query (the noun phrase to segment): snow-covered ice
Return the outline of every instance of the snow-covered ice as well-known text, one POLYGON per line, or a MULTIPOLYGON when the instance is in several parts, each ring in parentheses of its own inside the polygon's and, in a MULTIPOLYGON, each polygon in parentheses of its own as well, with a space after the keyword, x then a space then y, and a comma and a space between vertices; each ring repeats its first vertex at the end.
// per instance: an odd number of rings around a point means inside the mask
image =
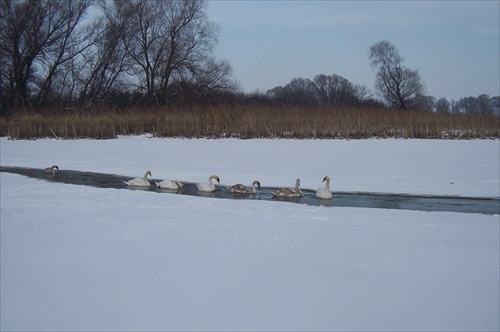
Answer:
POLYGON ((155 178, 176 178, 192 182, 207 181, 209 175, 215 173, 221 177, 221 183, 230 184, 241 182, 250 185, 255 178, 264 186, 293 186, 297 177, 301 178, 301 187, 315 189, 319 187, 324 176, 329 175, 332 179, 332 191, 358 191, 500 197, 500 140, 472 140, 468 141, 446 140, 340 140, 248 140, 226 139, 217 140, 197 139, 160 139, 138 136, 111 140, 61 140, 45 139, 29 141, 11 141, 1 137, 1 166, 47 167, 56 164, 63 169, 109 173, 143 177, 145 170, 150 169, 155 178))
MULTIPOLYGON (((8 173, 0 173, 1 277, 0 326, 2 330, 499 330, 500 232, 498 215, 312 206, 279 202, 248 200, 227 200, 139 191, 94 188, 42 181, 8 173)), ((42 168, 56 163, 60 168, 140 176, 148 169, 158 178, 204 181, 213 173, 219 175, 223 184, 250 183, 257 179, 265 186, 292 186, 298 176, 304 188, 319 188, 324 175, 332 177, 332 190, 500 197, 500 141, 376 140, 349 141, 329 140, 252 140, 158 139, 141 136, 107 140, 54 140, 12 141, 0 138, 0 160, 2 166, 20 166, 42 168)))

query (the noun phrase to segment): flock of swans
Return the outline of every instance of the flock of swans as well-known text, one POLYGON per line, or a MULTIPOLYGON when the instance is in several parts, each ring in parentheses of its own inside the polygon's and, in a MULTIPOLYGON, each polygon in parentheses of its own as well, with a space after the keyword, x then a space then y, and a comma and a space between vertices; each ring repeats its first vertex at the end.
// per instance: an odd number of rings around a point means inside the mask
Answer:
MULTIPOLYGON (((236 195, 248 195, 255 194, 261 189, 259 181, 254 181, 250 187, 248 187, 242 184, 237 184, 227 187, 230 192, 236 195)), ((280 197, 287 198, 302 197, 303 193, 300 189, 300 179, 296 179, 295 186, 294 188, 280 188, 273 192, 272 193, 273 197, 280 197)), ((151 184, 147 177, 152 175, 151 171, 147 170, 142 178, 140 177, 132 179, 128 181, 123 182, 129 186, 136 187, 149 187, 151 184)), ((214 179, 220 185, 220 178, 216 175, 211 175, 208 179, 208 183, 196 183, 197 189, 203 192, 212 192, 216 190, 216 187, 213 181, 214 179)), ((321 182, 325 182, 325 187, 316 190, 316 197, 323 199, 332 199, 332 194, 330 190, 330 178, 326 175, 321 182)), ((176 189, 183 188, 184 184, 178 180, 162 180, 164 181, 154 183, 160 188, 169 189, 176 189)), ((57 165, 43 169, 45 174, 54 176, 59 169, 57 165)))
MULTIPOLYGON (((248 195, 257 193, 257 189, 260 190, 260 181, 254 181, 250 187, 248 187, 242 184, 237 184, 227 187, 230 192, 237 195, 248 195)), ((295 188, 280 188, 271 194, 275 197, 302 197, 303 193, 300 189, 300 179, 296 179, 295 188)), ((208 183, 196 183, 197 189, 203 192, 212 192, 216 190, 216 187, 213 181, 215 180, 220 185, 220 178, 216 175, 211 175, 208 179, 208 183)), ((147 170, 142 178, 135 178, 128 181, 124 181, 128 186, 145 187, 149 187, 151 184, 147 178, 148 176, 152 176, 151 171, 147 170)), ((316 193, 316 197, 324 199, 332 199, 332 194, 330 190, 330 178, 326 175, 321 182, 325 182, 325 187, 317 189, 316 193)), ((184 188, 184 185, 178 180, 166 180, 159 182, 154 182, 159 188, 174 189, 184 188)))

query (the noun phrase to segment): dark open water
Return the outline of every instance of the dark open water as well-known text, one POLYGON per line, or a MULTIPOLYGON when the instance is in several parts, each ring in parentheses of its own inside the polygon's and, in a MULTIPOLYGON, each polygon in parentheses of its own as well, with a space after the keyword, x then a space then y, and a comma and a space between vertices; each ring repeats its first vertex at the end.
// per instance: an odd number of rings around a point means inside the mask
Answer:
POLYGON ((69 170, 60 170, 55 176, 45 175, 42 169, 0 166, 0 172, 14 173, 45 181, 79 185, 85 185, 100 188, 108 188, 134 190, 140 190, 159 193, 163 193, 198 196, 225 199, 237 199, 266 200, 280 202, 289 202, 317 206, 342 207, 378 208, 429 211, 443 211, 467 213, 494 214, 500 214, 500 198, 466 197, 453 196, 419 195, 361 192, 333 192, 333 199, 325 200, 316 198, 313 190, 302 189, 304 197, 291 199, 273 198, 271 192, 278 188, 262 186, 256 195, 240 196, 231 194, 225 186, 217 186, 216 192, 210 193, 198 192, 195 183, 182 181, 186 187, 178 190, 159 189, 154 183, 162 181, 157 179, 150 179, 152 185, 147 189, 129 187, 123 182, 134 178, 119 175, 69 170))

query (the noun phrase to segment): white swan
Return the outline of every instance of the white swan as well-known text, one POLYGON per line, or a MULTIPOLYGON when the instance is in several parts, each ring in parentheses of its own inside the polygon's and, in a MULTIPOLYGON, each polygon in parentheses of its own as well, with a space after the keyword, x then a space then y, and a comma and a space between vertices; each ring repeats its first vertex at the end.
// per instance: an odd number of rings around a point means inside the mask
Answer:
POLYGON ((170 189, 177 189, 185 187, 183 186, 185 185, 178 180, 164 180, 160 182, 156 182, 156 185, 161 188, 170 189))
POLYGON ((131 180, 127 181, 125 181, 123 182, 130 186, 143 187, 148 187, 151 185, 147 178, 148 175, 152 176, 151 172, 152 171, 148 170, 144 173, 144 177, 142 178, 135 178, 131 180))
POLYGON ((323 199, 330 199, 332 198, 332 194, 330 191, 330 178, 327 176, 325 176, 322 182, 326 182, 325 187, 326 188, 321 188, 317 189, 316 193, 316 197, 323 199))
POLYGON ((298 178, 297 177, 295 187, 294 189, 290 188, 281 188, 274 192, 271 194, 275 197, 301 197, 304 195, 303 194, 299 187, 300 185, 300 179, 298 178))
POLYGON ((246 186, 241 184, 237 184, 229 187, 228 188, 229 191, 234 194, 243 195, 256 194, 256 191, 257 187, 260 191, 260 182, 255 180, 252 184, 251 189, 246 186))
POLYGON ((220 182, 220 178, 216 175, 211 175, 209 178, 209 183, 197 183, 196 185, 199 191, 207 192, 211 192, 215 191, 216 188, 213 182, 212 181, 214 178, 219 184, 220 182))
POLYGON ((51 166, 53 167, 48 167, 44 169, 44 174, 53 175, 59 170, 58 166, 56 165, 51 166))

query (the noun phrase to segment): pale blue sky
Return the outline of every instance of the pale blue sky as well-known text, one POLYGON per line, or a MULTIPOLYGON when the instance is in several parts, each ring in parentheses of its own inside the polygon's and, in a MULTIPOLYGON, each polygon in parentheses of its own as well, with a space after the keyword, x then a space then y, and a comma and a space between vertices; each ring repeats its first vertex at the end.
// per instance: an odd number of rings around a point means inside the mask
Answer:
POLYGON ((382 40, 387 40, 396 46, 405 60, 404 65, 419 72, 426 87, 426 94, 451 100, 485 93, 493 96, 500 95, 500 1, 263 1, 231 1, 209 0, 207 12, 210 20, 220 26, 219 42, 215 50, 217 58, 228 60, 233 68, 233 75, 244 92, 266 91, 277 86, 284 86, 297 76, 312 79, 319 74, 335 74, 343 76, 355 84, 365 85, 374 91, 375 73, 370 66, 368 54, 370 46, 382 40))

